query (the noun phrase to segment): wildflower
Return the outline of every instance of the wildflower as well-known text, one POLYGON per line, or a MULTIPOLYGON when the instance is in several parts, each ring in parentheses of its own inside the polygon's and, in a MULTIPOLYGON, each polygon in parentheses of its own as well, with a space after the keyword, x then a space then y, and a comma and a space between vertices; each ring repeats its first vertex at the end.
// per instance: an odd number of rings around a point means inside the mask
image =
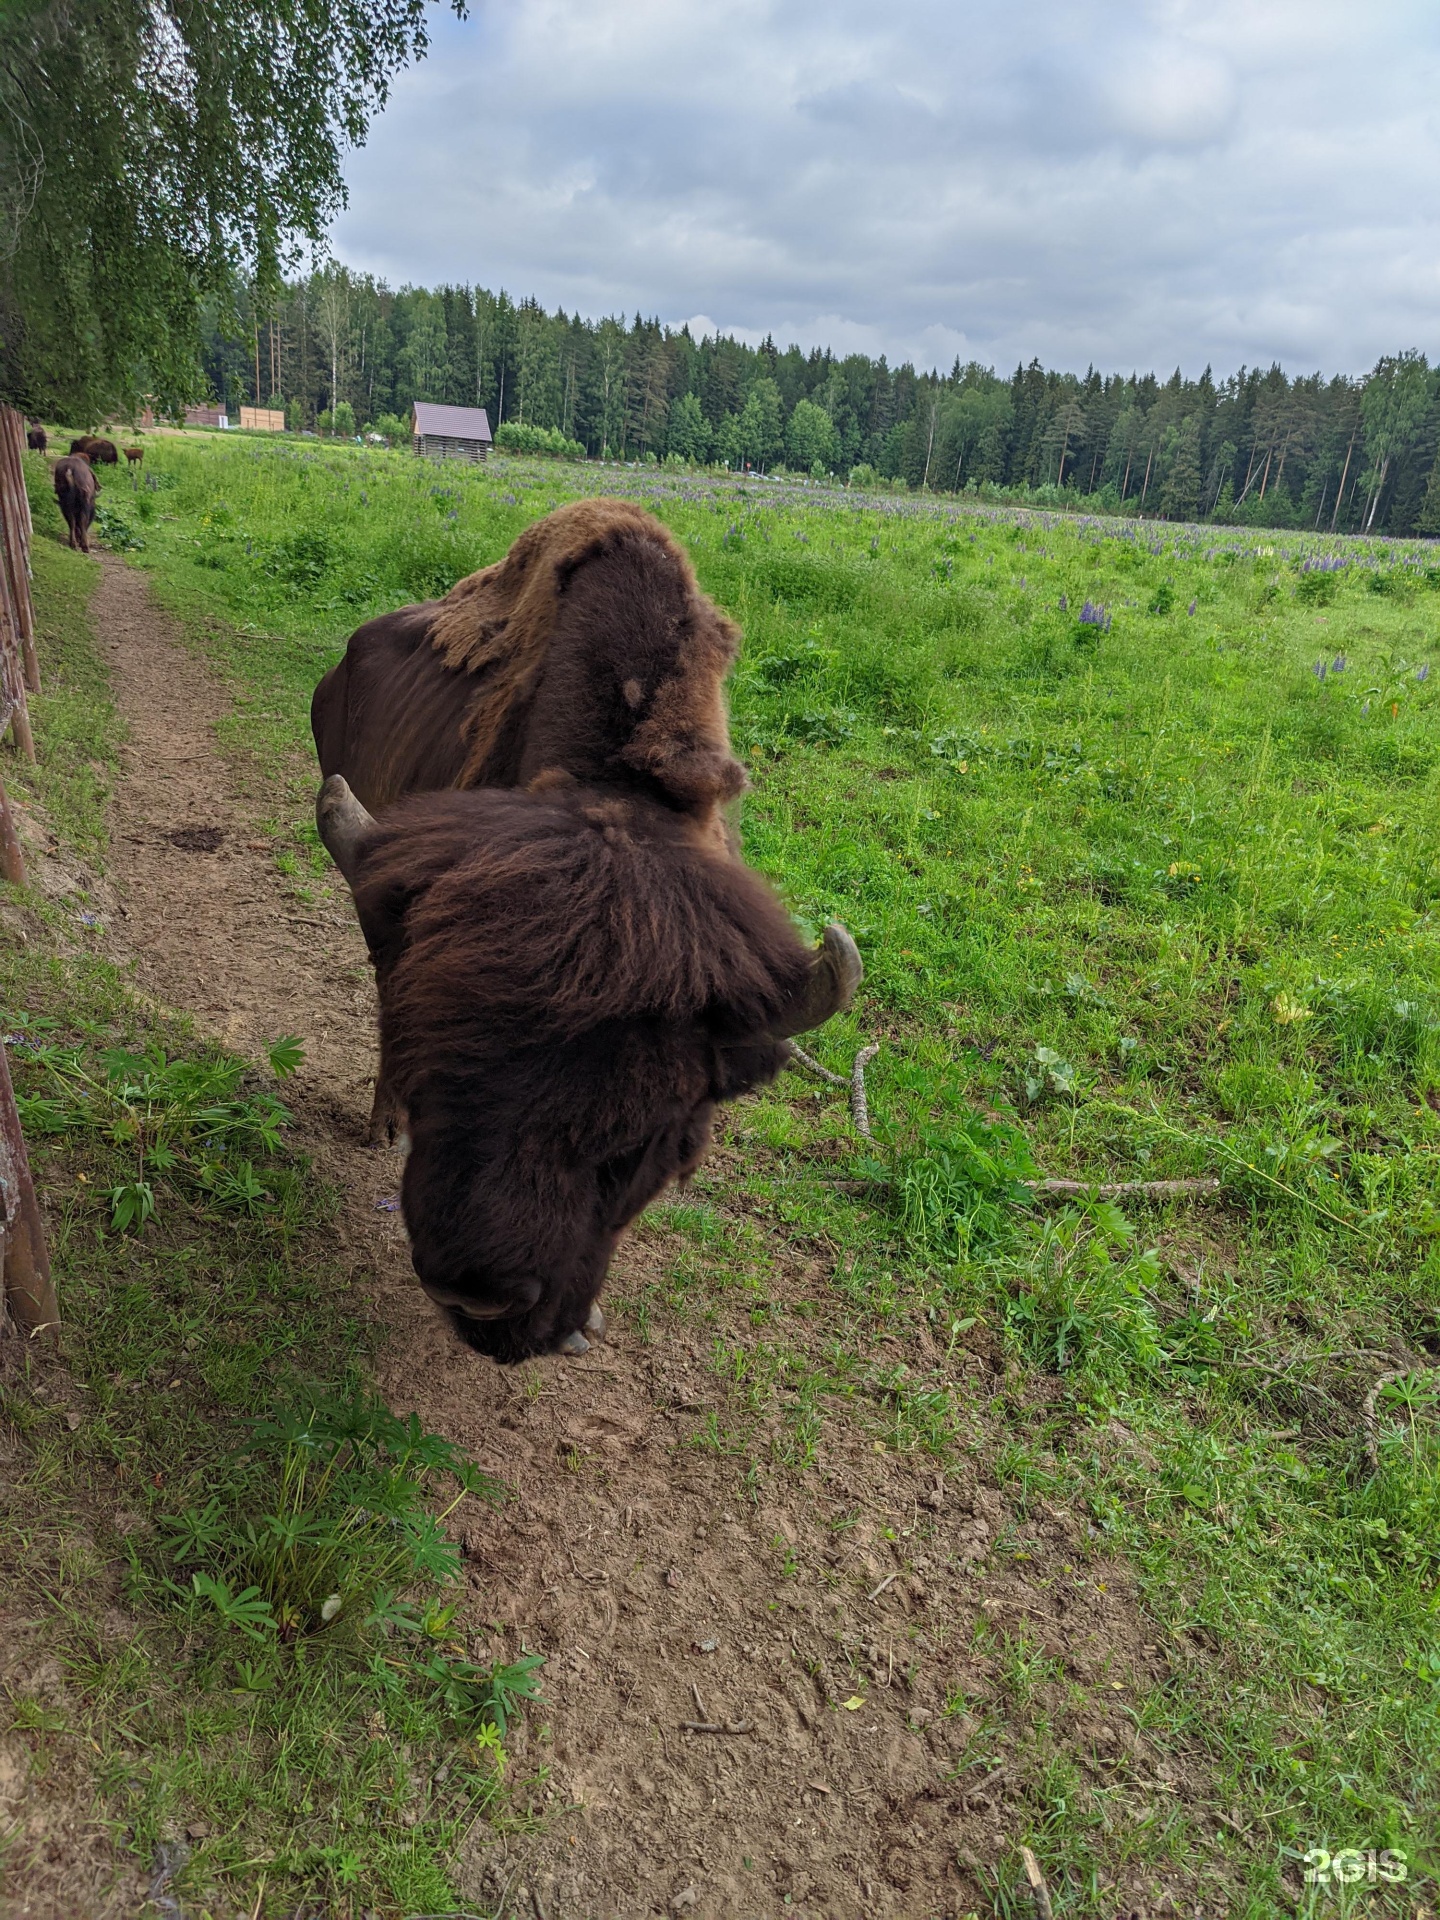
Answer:
POLYGON ((1331 664, 1330 671, 1334 674, 1341 674, 1346 670, 1347 662, 1346 657, 1343 652, 1336 656, 1331 664))
POLYGON ((1312 670, 1316 678, 1322 683, 1326 679, 1328 668, 1323 660, 1315 663, 1312 670))
POLYGON ((1271 1004, 1271 1009, 1277 1023, 1284 1025, 1294 1024, 1313 1017, 1313 1011, 1295 1000, 1282 991, 1276 995, 1271 1004))
POLYGON ((1423 683, 1428 679, 1430 671, 1429 663, 1423 663, 1416 669, 1416 681, 1423 683))
POLYGON ((1188 606, 1187 612, 1192 618, 1195 614, 1197 609, 1197 600, 1193 597, 1188 606))
POLYGON ((1066 594, 1062 592, 1059 597, 1058 605, 1060 612, 1068 611, 1068 598, 1066 594))
POLYGON ((1097 604, 1087 597, 1078 616, 1080 624, 1093 626, 1103 631, 1110 631, 1112 617, 1106 607, 1097 604))

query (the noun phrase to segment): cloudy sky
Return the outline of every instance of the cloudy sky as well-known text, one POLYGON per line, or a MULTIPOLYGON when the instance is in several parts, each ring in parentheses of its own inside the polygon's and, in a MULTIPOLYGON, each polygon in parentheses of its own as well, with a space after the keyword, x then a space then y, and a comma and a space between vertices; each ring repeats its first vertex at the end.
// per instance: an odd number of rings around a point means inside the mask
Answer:
POLYGON ((352 203, 332 235, 340 259, 399 282, 472 281, 589 314, 644 312, 675 324, 949 365, 956 355, 1009 368, 1036 355, 1052 367, 1197 371, 1280 359, 1292 370, 1359 371, 1398 348, 1440 349, 1440 9, 1424 0, 933 0, 473 0, 469 21, 438 20, 430 58, 400 78, 390 105, 348 167, 352 203))

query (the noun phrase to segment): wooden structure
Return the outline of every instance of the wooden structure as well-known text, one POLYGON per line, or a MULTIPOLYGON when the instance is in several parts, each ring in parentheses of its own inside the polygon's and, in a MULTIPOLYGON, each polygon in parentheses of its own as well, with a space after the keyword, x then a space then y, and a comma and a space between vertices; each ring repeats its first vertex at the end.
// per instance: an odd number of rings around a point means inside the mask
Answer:
POLYGON ((458 459, 473 462, 484 461, 494 442, 486 411, 482 408, 467 408, 418 401, 413 404, 412 436, 415 453, 422 457, 436 459, 458 459))
POLYGON ((281 432, 285 431, 285 415, 282 409, 263 408, 241 405, 239 412, 239 423, 242 430, 281 432))
MULTIPOLYGON (((0 407, 0 735, 9 730, 15 748, 30 762, 35 759, 26 695, 40 688, 30 576, 31 519, 25 482, 26 432, 22 415, 10 407, 0 407)), ((10 1315, 25 1333, 35 1335, 58 1327, 58 1307, 50 1272, 42 1222, 35 1195, 4 1047, 0 1040, 0 1262, 3 1266, 3 1300, 10 1315)), ((25 885, 23 856, 10 807, 0 781, 0 874, 12 884, 25 885)))
POLYGON ((223 429, 228 429, 229 425, 228 413, 225 409, 213 406, 192 406, 185 409, 185 421, 186 425, 223 429))

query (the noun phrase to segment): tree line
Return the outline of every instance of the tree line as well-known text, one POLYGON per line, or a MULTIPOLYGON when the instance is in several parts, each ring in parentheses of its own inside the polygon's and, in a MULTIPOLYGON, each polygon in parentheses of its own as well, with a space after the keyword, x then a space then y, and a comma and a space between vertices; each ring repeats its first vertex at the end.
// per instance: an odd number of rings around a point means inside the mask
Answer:
POLYGON ((717 464, 893 484, 944 493, 981 492, 1171 518, 1330 530, 1440 533, 1440 372, 1414 351, 1384 357, 1367 376, 1289 375, 1280 367, 1243 369, 1226 378, 1055 372, 1032 360, 1007 378, 975 362, 929 373, 866 356, 694 336, 641 317, 592 320, 475 286, 394 289, 334 263, 269 295, 251 290, 227 326, 213 314, 205 332, 204 364, 218 399, 284 406, 291 427, 352 433, 368 426, 400 439, 414 399, 483 407, 514 443, 579 443, 593 459, 717 464))

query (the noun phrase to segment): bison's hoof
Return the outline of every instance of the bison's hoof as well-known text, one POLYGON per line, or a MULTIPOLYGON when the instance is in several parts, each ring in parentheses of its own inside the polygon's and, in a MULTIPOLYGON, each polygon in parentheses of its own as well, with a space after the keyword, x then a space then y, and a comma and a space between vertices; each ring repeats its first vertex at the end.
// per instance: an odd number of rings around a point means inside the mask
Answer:
POLYGON ((590 1343, 581 1331, 575 1330, 561 1344, 559 1351, 564 1354, 575 1356, 582 1355, 590 1350, 590 1343))
POLYGON ((599 1303, 597 1302, 592 1305, 584 1327, 585 1333, 598 1340, 604 1338, 607 1330, 605 1317, 599 1303))

